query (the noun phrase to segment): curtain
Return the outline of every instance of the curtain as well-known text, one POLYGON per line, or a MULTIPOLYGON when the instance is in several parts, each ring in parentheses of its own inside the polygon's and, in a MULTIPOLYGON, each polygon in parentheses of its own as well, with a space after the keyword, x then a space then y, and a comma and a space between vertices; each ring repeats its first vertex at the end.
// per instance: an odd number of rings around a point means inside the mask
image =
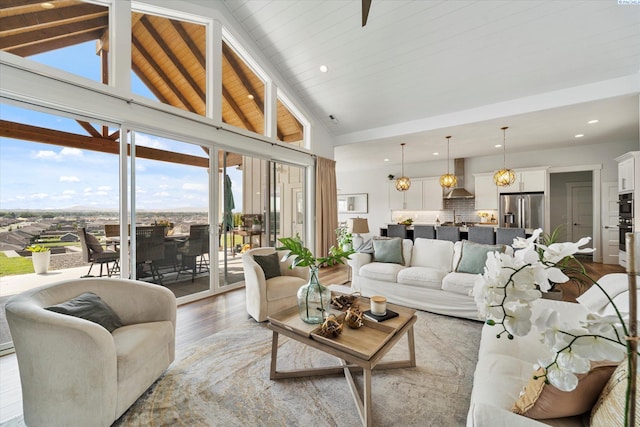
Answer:
POLYGON ((337 203, 337 189, 335 167, 335 161, 330 159, 318 157, 316 161, 316 257, 328 256, 330 247, 337 245, 335 230, 338 226, 337 203))

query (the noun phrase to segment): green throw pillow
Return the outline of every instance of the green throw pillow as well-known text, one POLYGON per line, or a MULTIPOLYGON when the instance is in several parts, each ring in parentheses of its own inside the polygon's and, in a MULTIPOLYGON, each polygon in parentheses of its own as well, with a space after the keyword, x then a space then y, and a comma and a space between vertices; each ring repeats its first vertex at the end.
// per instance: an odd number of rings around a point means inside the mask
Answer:
POLYGON ((254 255, 254 259, 262 269, 267 280, 276 277, 281 276, 280 267, 280 263, 278 255, 275 251, 274 253, 267 255, 254 255))
POLYGON ((404 264, 402 248, 402 239, 398 238, 392 238, 388 239, 373 239, 373 246, 374 250, 373 255, 373 261, 378 262, 389 263, 404 264))
POLYGON ((487 258, 487 253, 496 251, 500 252, 504 252, 506 246, 502 245, 487 245, 464 240, 462 244, 461 254, 461 258, 456 269, 457 272, 476 274, 483 274, 487 258))
POLYGON ((44 308, 47 310, 62 314, 69 315, 91 321, 100 325, 111 332, 123 326, 121 319, 118 316, 99 296, 91 292, 86 292, 66 302, 44 308))

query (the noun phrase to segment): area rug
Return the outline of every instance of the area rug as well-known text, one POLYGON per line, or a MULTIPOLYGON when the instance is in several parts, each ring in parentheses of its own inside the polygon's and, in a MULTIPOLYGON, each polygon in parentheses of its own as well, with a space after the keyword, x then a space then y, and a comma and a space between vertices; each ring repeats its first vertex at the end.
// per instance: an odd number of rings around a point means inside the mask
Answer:
MULTIPOLYGON (((272 332, 263 324, 248 320, 225 331, 214 334, 179 352, 175 361, 166 372, 113 426, 127 426, 356 426, 362 424, 344 376, 313 377, 271 381, 269 377, 272 332)), ((482 323, 418 311, 415 333, 417 368, 411 368, 374 371, 372 381, 373 426, 460 426, 465 424, 482 323)), ((286 369, 336 365, 336 358, 281 336, 278 357, 278 369, 286 369)), ((407 342, 404 337, 383 360, 407 359, 407 342)), ((362 374, 355 374, 356 380, 361 391, 362 374)))

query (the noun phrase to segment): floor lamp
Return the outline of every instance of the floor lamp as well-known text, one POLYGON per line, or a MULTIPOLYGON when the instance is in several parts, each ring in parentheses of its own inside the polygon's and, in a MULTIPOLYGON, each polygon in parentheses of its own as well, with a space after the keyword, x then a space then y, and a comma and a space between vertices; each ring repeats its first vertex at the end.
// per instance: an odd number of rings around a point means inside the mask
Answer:
POLYGON ((360 247, 363 243, 364 239, 359 235, 365 233, 369 233, 368 222, 366 218, 350 218, 348 221, 348 230, 353 236, 353 248, 356 249, 360 247))

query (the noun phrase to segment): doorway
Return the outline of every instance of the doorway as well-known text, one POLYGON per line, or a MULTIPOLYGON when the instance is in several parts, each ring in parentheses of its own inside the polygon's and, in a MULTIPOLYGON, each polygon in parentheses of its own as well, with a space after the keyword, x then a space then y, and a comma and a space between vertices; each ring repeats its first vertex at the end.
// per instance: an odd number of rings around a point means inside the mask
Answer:
MULTIPOLYGON (((574 242, 585 236, 594 236, 593 202, 594 198, 593 183, 593 171, 575 171, 577 172, 554 173, 550 174, 550 232, 558 229, 557 241, 561 242, 568 241, 574 242)), ((594 238, 587 247, 594 247, 594 238)))

